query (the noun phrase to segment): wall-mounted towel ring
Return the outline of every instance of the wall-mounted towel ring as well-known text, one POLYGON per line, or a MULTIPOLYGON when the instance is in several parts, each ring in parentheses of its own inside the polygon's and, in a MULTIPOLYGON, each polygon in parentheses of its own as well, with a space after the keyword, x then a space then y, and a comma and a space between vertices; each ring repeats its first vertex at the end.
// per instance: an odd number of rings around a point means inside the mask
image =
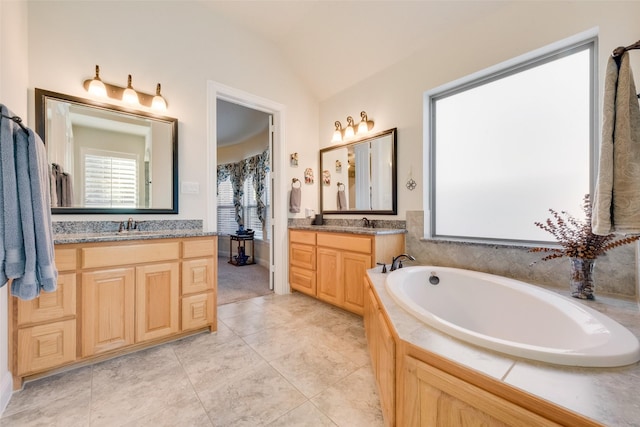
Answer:
POLYGON ((299 179, 295 178, 292 178, 292 185, 291 183, 292 188, 300 188, 301 187, 301 183, 299 179), (298 183, 298 186, 296 187, 295 184, 298 183))
POLYGON ((337 182, 338 190, 340 191, 344 191, 345 189, 345 185, 343 183, 339 182, 337 182))

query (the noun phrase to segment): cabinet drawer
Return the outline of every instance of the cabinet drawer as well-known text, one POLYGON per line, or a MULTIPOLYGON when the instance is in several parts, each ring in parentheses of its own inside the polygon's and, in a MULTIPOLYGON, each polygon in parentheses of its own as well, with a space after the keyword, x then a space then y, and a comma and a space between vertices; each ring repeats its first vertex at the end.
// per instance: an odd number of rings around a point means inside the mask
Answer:
POLYGON ((75 360, 76 348, 76 321, 72 319, 64 321, 24 328, 18 330, 18 358, 17 362, 18 368, 18 375, 36 372, 52 367, 56 367, 75 360))
POLYGON ((207 258, 205 259, 201 259, 187 260, 182 262, 182 295, 195 293, 213 289, 214 285, 214 263, 212 258, 207 258))
POLYGON ((62 271, 75 270, 77 265, 76 249, 68 248, 64 249, 64 248, 55 247, 54 253, 55 259, 55 264, 58 271, 62 271))
POLYGON ((57 288, 55 292, 41 292, 39 297, 35 299, 27 301, 23 300, 18 300, 18 324, 21 326, 25 324, 34 323, 59 319, 68 316, 74 316, 76 313, 76 273, 68 273, 66 274, 59 274, 57 282, 57 288))
POLYGON ((291 265, 310 270, 316 270, 316 251, 315 247, 297 243, 291 243, 290 248, 290 261, 289 259, 291 265))
POLYGON ((316 243, 316 233, 311 231, 289 230, 290 242, 304 243, 302 244, 315 245, 316 243))
POLYGON ((369 237, 358 237, 350 235, 346 235, 333 233, 317 233, 317 245, 327 247, 350 251, 366 253, 372 253, 372 239, 369 237))
POLYGON ((292 266, 289 272, 289 281, 291 288, 298 291, 312 296, 316 295, 316 272, 303 269, 298 267, 292 266))
POLYGON ((216 250, 215 243, 214 239, 210 238, 211 239, 201 239, 184 241, 182 244, 183 246, 183 258, 204 257, 210 257, 216 255, 216 250))
POLYGON ((114 266, 124 265, 136 263, 144 263, 157 261, 174 260, 179 258, 179 242, 165 242, 161 243, 150 243, 127 245, 100 246, 81 249, 82 257, 82 268, 88 268, 114 266))
POLYGON ((205 293, 188 296, 182 298, 182 331, 204 327, 213 323, 214 317, 214 307, 215 301, 213 292, 205 292, 205 293))

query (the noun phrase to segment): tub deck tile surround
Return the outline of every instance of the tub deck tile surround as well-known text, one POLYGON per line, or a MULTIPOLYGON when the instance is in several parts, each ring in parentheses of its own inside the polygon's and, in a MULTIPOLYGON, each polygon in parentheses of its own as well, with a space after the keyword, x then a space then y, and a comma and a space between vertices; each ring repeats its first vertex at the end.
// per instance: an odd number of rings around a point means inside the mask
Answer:
MULTIPOLYGON (((527 360, 478 347, 453 338, 419 321, 395 303, 386 291, 384 283, 386 276, 379 267, 368 271, 368 275, 389 317, 401 339, 500 381, 517 387, 529 393, 581 414, 607 426, 637 426, 640 419, 640 406, 637 401, 640 394, 640 362, 629 366, 610 368, 584 368, 555 365, 527 360)), ((627 300, 598 296, 596 301, 579 301, 602 312, 626 327, 640 338, 640 310, 637 304, 627 300)))

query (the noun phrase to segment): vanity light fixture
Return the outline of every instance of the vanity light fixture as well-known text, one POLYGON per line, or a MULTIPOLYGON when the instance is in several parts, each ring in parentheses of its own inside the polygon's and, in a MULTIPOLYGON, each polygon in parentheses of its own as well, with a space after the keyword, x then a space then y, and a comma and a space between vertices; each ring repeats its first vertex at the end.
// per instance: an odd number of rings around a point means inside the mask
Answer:
POLYGON ((352 137, 355 135, 354 126, 354 122, 352 117, 348 115, 347 120, 347 126, 344 130, 343 138, 347 139, 352 137))
POLYGON ((356 129, 354 124, 354 120, 352 116, 347 116, 347 126, 343 129, 341 124, 338 120, 334 124, 335 128, 331 142, 340 142, 344 139, 350 139, 356 135, 361 136, 365 134, 374 127, 374 122, 368 119, 367 114, 364 110, 360 114, 361 120, 356 129))
POLYGON ((155 111, 162 112, 166 111, 167 107, 167 102, 161 94, 161 86, 159 82, 157 85, 155 95, 139 92, 133 89, 132 84, 132 78, 129 74, 126 88, 103 82, 99 76, 99 66, 96 64, 96 72, 94 78, 85 80, 83 84, 86 91, 94 96, 104 98, 106 97, 120 101, 134 107, 143 106, 155 111))
POLYGON ((341 142, 342 140, 343 135, 343 131, 341 123, 337 120, 334 124, 335 126, 335 130, 333 134, 333 137, 331 142, 341 142))
POLYGON ((107 91, 105 85, 101 80, 99 76, 99 67, 100 66, 96 65, 95 70, 95 76, 89 83, 87 91, 91 94, 100 97, 107 97, 107 91))
POLYGON ((132 77, 129 73, 128 78, 127 86, 122 95, 122 101, 128 104, 133 105, 138 105, 139 101, 137 92, 132 88, 132 77))
POLYGON ((357 132, 358 136, 366 133, 372 129, 374 125, 374 122, 368 120, 367 115, 365 111, 361 111, 360 116, 361 116, 361 120, 358 126, 357 132))

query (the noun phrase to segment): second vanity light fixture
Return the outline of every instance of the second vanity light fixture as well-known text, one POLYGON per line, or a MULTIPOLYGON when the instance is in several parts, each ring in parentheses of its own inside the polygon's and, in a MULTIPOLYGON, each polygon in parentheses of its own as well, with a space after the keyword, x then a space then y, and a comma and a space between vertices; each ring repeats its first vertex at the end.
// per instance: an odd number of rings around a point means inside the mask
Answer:
POLYGON ((374 125, 373 121, 369 120, 365 111, 360 112, 361 120, 357 127, 354 125, 354 121, 351 115, 347 117, 347 126, 343 129, 341 124, 338 120, 334 123, 335 129, 333 135, 332 142, 340 142, 344 139, 348 139, 356 135, 363 135, 372 129, 374 125))
POLYGON ((96 65, 95 76, 93 79, 88 79, 84 81, 84 88, 92 95, 103 98, 106 97, 122 101, 127 104, 133 106, 145 106, 160 112, 166 111, 167 107, 166 101, 160 93, 161 89, 160 83, 157 84, 155 96, 134 90, 132 86, 132 76, 128 75, 127 88, 105 83, 99 77, 100 70, 98 65, 96 65))

